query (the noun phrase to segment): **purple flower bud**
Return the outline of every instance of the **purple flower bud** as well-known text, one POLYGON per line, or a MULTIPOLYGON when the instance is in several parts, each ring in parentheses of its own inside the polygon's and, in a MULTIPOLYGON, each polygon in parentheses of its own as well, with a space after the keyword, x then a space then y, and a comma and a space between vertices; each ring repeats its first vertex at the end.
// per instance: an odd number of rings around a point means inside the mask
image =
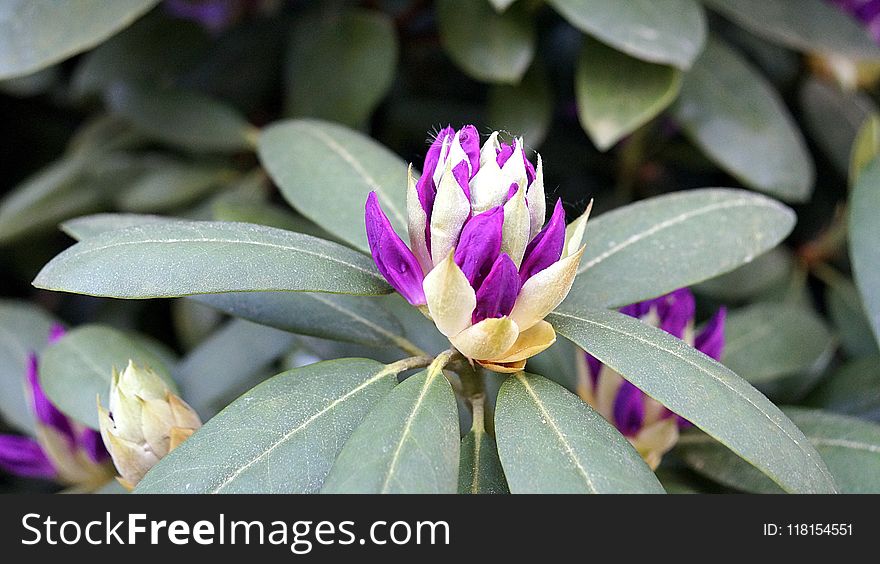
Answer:
POLYGON ((522 283, 526 282, 530 277, 557 262, 561 256, 565 241, 565 213, 560 199, 558 199, 553 213, 549 222, 528 245, 525 252, 523 261, 520 267, 520 278, 522 283))
POLYGON ((480 140, 478 130, 472 125, 465 125, 459 132, 459 142, 468 158, 470 166, 470 178, 479 170, 480 156, 480 140))
POLYGON ((52 463, 38 443, 31 438, 12 435, 0 435, 0 470, 22 477, 32 478, 55 479, 57 472, 52 463))
POLYGON ((502 253, 497 258, 476 293, 476 306, 472 316, 472 322, 476 323, 488 318, 497 318, 509 315, 515 304, 520 288, 520 283, 517 269, 515 263, 506 253, 502 253))
MULTIPOLYGON (((496 161, 499 167, 503 167, 512 155, 515 149, 513 144, 501 143, 501 149, 497 152, 496 161)), ((527 178, 527 185, 530 185, 536 177, 536 171, 534 166, 525 155, 525 150, 523 153, 523 159, 526 170, 527 178)))
POLYGON ((697 349, 713 359, 720 361, 723 352, 725 341, 725 332, 726 308, 721 307, 705 326, 700 333, 696 335, 694 345, 697 349))
POLYGON ((100 433, 90 428, 86 428, 82 432, 79 438, 79 445, 93 463, 102 463, 109 459, 109 455, 103 443, 100 433))
POLYGON ((452 127, 446 127, 440 131, 432 143, 425 158, 421 176, 417 182, 416 187, 421 205, 427 216, 427 224, 430 225, 431 212, 433 208, 433 204, 436 193, 436 187, 433 180, 433 177, 441 157, 441 152, 444 141, 449 142, 453 139, 455 132, 452 127))
POLYGON ((501 250, 504 215, 503 206, 498 206, 473 217, 464 225, 458 244, 455 250, 454 259, 463 272, 473 288, 479 288, 491 269, 501 250))
POLYGON ((374 261, 379 271, 392 287, 400 293, 411 305, 420 305, 425 304, 425 298, 422 286, 423 273, 417 259, 406 245, 396 233, 387 217, 380 207, 376 193, 372 191, 368 197, 365 208, 365 216, 366 232, 368 241, 374 261))
POLYGON ((627 381, 623 381, 616 396, 613 409, 613 414, 615 426, 626 436, 634 436, 641 430, 644 419, 645 409, 643 392, 627 381))

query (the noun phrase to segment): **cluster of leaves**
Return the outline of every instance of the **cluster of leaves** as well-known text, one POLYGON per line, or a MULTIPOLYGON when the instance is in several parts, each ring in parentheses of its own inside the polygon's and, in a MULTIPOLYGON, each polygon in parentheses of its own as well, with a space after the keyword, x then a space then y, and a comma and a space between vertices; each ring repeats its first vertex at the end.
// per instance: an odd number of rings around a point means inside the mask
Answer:
POLYGON ((207 423, 149 473, 139 492, 445 492, 880 491, 880 162, 880 132, 871 80, 838 84, 842 71, 870 67, 880 52, 856 22, 823 0, 533 0, 341 1, 284 5, 270 15, 248 14, 219 34, 171 17, 153 0, 51 2, 21 0, 0 14, 0 87, 13 131, 3 146, 5 178, 15 180, 0 203, 4 299, 0 303, 0 410, 6 423, 26 433, 34 427, 21 386, 29 351, 38 352, 45 393, 61 410, 87 427, 96 427, 95 396, 106 396, 112 369, 132 359, 165 375, 207 423), (442 351, 450 346, 423 315, 393 294, 372 265, 363 229, 363 204, 370 189, 379 193, 393 226, 403 234, 407 161, 420 162, 427 126, 470 123, 520 134, 543 155, 548 183, 575 214, 593 197, 600 213, 587 227, 581 270, 565 303, 549 318, 561 339, 511 378, 479 372, 442 351), (658 401, 695 424, 653 474, 621 434, 573 394, 579 350, 585 349, 658 401), (692 284, 704 315, 719 305, 731 306, 722 365, 666 334, 612 309, 692 284), (45 348, 46 333, 59 316, 78 325, 57 343, 45 348), (179 298, 145 303, 82 297, 179 298), (755 190, 797 206, 793 210, 755 190))

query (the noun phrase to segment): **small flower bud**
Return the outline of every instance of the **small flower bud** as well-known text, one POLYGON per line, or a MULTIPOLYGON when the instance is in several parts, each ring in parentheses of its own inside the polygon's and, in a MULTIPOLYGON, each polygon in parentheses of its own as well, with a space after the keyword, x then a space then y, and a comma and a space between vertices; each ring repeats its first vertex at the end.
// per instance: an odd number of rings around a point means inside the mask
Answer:
POLYGON ((98 405, 101 435, 106 446, 120 475, 119 482, 131 490, 155 464, 201 426, 201 421, 193 409, 171 391, 161 377, 148 368, 140 368, 131 361, 121 374, 114 369, 110 392, 109 411, 98 405))

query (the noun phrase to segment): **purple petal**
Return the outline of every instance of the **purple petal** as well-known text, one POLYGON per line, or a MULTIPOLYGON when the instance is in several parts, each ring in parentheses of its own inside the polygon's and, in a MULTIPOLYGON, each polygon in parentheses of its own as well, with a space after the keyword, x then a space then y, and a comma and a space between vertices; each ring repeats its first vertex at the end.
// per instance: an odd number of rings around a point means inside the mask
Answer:
POLYGON ((470 201, 469 174, 468 164, 463 160, 452 169, 453 176, 463 191, 469 202, 470 201))
POLYGON ((641 391, 633 385, 627 381, 623 381, 615 400, 613 410, 613 414, 616 426, 620 432, 626 436, 632 436, 636 435, 642 426, 644 418, 644 397, 641 391))
POLYGON ((54 344, 63 337, 67 333, 63 325, 56 323, 55 322, 50 329, 48 340, 49 344, 54 344))
POLYGON ((45 394, 39 382, 37 356, 30 354, 27 379, 33 411, 38 422, 43 425, 53 428, 67 438, 72 447, 76 442, 76 437, 70 420, 52 404, 45 394))
POLYGON ((525 252, 523 261, 520 267, 520 278, 523 283, 535 274, 554 264, 560 259, 565 240, 565 213, 560 199, 558 199, 550 220, 528 245, 525 252))
POLYGON ((458 244, 455 250, 454 259, 474 288, 478 288, 488 274, 500 252, 502 240, 502 233, 504 214, 501 205, 473 217, 466 222, 462 230, 458 244))
POLYGON ((0 435, 0 469, 12 474, 23 477, 52 479, 56 477, 57 473, 53 465, 37 442, 31 438, 12 435, 0 435))
MULTIPOLYGON (((496 161, 499 167, 503 167, 515 150, 514 144, 507 144, 501 143, 501 149, 497 152, 496 161)), ((536 177, 536 171, 534 166, 528 159, 523 150, 523 159, 527 176, 527 185, 530 185, 536 177)))
POLYGON ((536 176, 536 171, 534 166, 526 157, 524 152, 523 154, 526 171, 527 177, 527 184, 530 185, 535 180, 536 176))
POLYGON ((459 132, 459 141, 470 162, 470 179, 479 170, 480 156, 480 138, 477 129, 472 125, 465 125, 459 132))
POLYGON ((422 174, 417 182, 416 187, 420 202, 429 219, 433 205, 434 198, 436 194, 436 187, 433 181, 433 176, 440 159, 440 154, 444 140, 451 140, 454 135, 454 130, 448 126, 440 131, 432 143, 426 155, 422 169, 422 174))
POLYGON ((660 320, 660 328, 678 338, 683 338, 687 326, 693 321, 695 313, 695 301, 692 292, 687 288, 681 288, 656 300, 657 309, 660 320))
POLYGON ((100 463, 105 461, 110 457, 104 445, 100 433, 90 428, 85 428, 79 438, 79 445, 86 453, 91 460, 96 463, 100 463))
POLYGON ((510 200, 510 199, 514 197, 514 196, 518 190, 518 184, 515 182, 510 185, 508 192, 507 198, 506 198, 505 202, 510 200))
POLYGON ((720 361, 723 352, 725 341, 725 330, 726 308, 722 307, 716 313, 699 334, 695 338, 694 347, 713 359, 720 361))
POLYGON ((371 192, 368 197, 365 208, 365 221, 367 238, 374 261, 379 271, 392 287, 400 293, 411 305, 421 305, 426 302, 422 285, 423 277, 423 272, 415 256, 396 233, 379 205, 378 198, 375 192, 371 192))
POLYGON ((592 384, 594 388, 598 385, 598 379, 599 375, 602 365, 600 361, 596 358, 590 354, 585 352, 585 356, 587 364, 589 371, 589 376, 591 380, 592 384))
POLYGON ((472 322, 476 323, 488 318, 499 318, 510 314, 513 308, 520 289, 520 282, 516 265, 506 253, 502 253, 497 258, 476 293, 476 306, 472 316, 472 322))

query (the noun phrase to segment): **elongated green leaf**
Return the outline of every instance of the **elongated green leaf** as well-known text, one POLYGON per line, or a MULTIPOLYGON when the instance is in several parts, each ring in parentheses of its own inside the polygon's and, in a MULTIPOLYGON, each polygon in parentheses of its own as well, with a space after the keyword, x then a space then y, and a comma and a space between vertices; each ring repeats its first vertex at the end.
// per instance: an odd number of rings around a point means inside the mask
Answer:
POLYGON ((262 383, 231 404, 150 471, 136 488, 135 493, 314 493, 320 489, 334 460, 351 433, 367 414, 396 384, 395 368, 368 359, 340 359, 314 364, 282 373, 262 383))
POLYGON ((731 49, 719 41, 711 40, 691 71, 684 78, 675 112, 687 135, 719 166, 747 186, 790 201, 800 202, 808 199, 813 189, 814 167, 800 132, 779 96, 760 74, 731 49))
POLYGON ((849 165, 849 182, 852 187, 855 184, 864 167, 868 165, 876 156, 880 155, 880 115, 875 111, 864 120, 859 129, 852 143, 852 147, 849 165))
POLYGON ((538 148, 545 138, 553 116, 553 97, 548 78, 539 65, 534 65, 525 75, 520 83, 515 85, 495 84, 490 90, 487 110, 489 127, 494 130, 507 131, 524 138, 525 145, 531 149, 538 148))
POLYGON ((381 294, 390 290, 368 257, 339 245, 301 234, 251 224, 177 221, 159 223, 106 232, 78 243, 53 259, 37 276, 34 285, 40 288, 99 296, 125 298, 178 297, 188 295, 242 291, 303 291, 362 294, 381 294))
POLYGON ((503 13, 515 0, 489 0, 492 5, 499 13, 503 13))
POLYGON ((681 71, 673 67, 645 62, 627 55, 596 41, 586 40, 578 59, 575 81, 580 122, 598 148, 604 151, 652 119, 672 103, 679 91, 681 84, 681 71))
POLYGON ((245 293, 212 294, 195 297, 198 301, 235 316, 273 327, 300 334, 373 346, 406 346, 403 336, 404 331, 399 321, 372 298, 327 294, 278 292, 268 293, 245 293))
POLYGON ((872 419, 880 422, 880 356, 872 355, 849 362, 839 367, 808 396, 804 403, 834 412, 872 419))
POLYGON ((716 11, 759 36, 797 50, 837 55, 849 58, 880 58, 880 52, 865 29, 853 19, 831 3, 821 0, 799 0, 795 2, 788 0, 702 0, 716 11))
POLYGON ((362 127, 386 94, 393 80, 398 56, 398 47, 393 21, 379 11, 355 9, 333 18, 307 18, 297 23, 288 52, 286 75, 286 89, 287 113, 292 116, 310 117, 337 121, 353 127, 362 127))
POLYGON ((289 351, 295 342, 295 337, 288 333, 242 320, 232 320, 208 338, 181 360, 174 370, 175 379, 179 384, 182 396, 199 414, 204 421, 212 416, 230 400, 251 387, 253 378, 267 370, 269 364, 289 351))
POLYGON ((107 103, 111 111, 126 118, 139 130, 158 140, 195 151, 240 151, 252 147, 249 138, 254 136, 247 121, 233 109, 220 102, 196 93, 181 90, 165 89, 137 84, 115 84, 107 93, 107 103))
POLYGON ((544 351, 528 360, 528 366, 531 373, 541 375, 561 385, 572 392, 577 392, 579 383, 578 364, 583 351, 566 338, 557 335, 557 340, 553 345, 544 351))
POLYGON ((486 0, 437 0, 437 13, 441 39, 449 55, 464 72, 476 79, 490 82, 515 83, 521 79, 534 57, 536 39, 533 20, 521 3, 499 14, 486 0))
POLYGON ((495 441, 484 431, 479 428, 471 431, 461 440, 461 448, 458 493, 463 494, 502 494, 509 493, 509 491, 498 454, 495 441))
POLYGON ((500 458, 512 493, 664 493, 660 483, 629 442, 609 423, 575 395, 542 376, 519 373, 504 382, 499 393, 496 408, 496 434, 500 458))
POLYGON ((798 93, 798 99, 803 115, 806 131, 842 174, 850 171, 852 149, 860 127, 877 107, 870 97, 864 93, 856 91, 848 91, 838 86, 817 78, 809 78, 803 82, 798 93))
MULTIPOLYGON (((782 410, 799 427, 821 455, 839 487, 841 493, 880 493, 880 426, 855 418, 810 409, 789 407, 782 410)), ((700 433, 689 433, 681 437, 678 451, 689 465, 698 472, 727 486, 754 493, 781 493, 778 486, 734 455, 730 451, 707 435, 700 433)))
POLYGON ((69 220, 60 225, 60 229, 71 237, 79 241, 94 237, 105 232, 139 226, 163 223, 172 223, 180 220, 170 217, 157 215, 139 214, 101 213, 79 217, 69 220))
POLYGON ((745 300, 769 291, 788 281, 794 267, 794 259, 791 252, 783 247, 778 247, 758 256, 752 261, 730 272, 701 283, 696 287, 697 293, 706 294, 727 302, 745 300))
POLYGON ((26 386, 26 377, 28 372, 30 355, 35 354, 39 356, 47 345, 51 327, 56 321, 42 309, 29 303, 9 300, 0 300, 0 414, 5 422, 23 431, 31 432, 35 426, 26 386))
POLYGON ((725 343, 722 363, 751 384, 763 383, 808 371, 820 358, 831 345, 832 337, 822 320, 812 311, 806 307, 799 305, 764 303, 757 303, 747 307, 731 312, 725 321, 725 343))
POLYGON ((548 319, 557 331, 570 339, 669 409, 690 421, 756 467, 787 491, 801 493, 833 493, 836 487, 822 460, 800 431, 769 400, 727 368, 665 332, 628 316, 611 311, 581 309, 573 310, 555 311, 548 319))
POLYGON ((787 236, 795 222, 794 212, 772 199, 743 191, 724 189, 702 189, 657 197, 624 207, 590 220, 583 240, 586 247, 573 287, 565 303, 571 306, 583 305, 616 307, 658 296, 678 288, 690 285, 730 271, 772 248, 787 236))
POLYGON ((843 349, 852 357, 859 357, 880 354, 880 348, 874 338, 870 324, 864 310, 859 293, 855 285, 848 280, 841 277, 832 281, 826 288, 825 298, 829 314, 834 324, 843 349))
POLYGON ((550 4, 574 26, 615 48, 634 57, 647 61, 662 64, 670 64, 683 69, 689 69, 703 47, 706 36, 705 16, 699 4, 693 0, 630 0, 623 2, 616 0, 549 0, 550 4))
POLYGON ((99 0, 75 0, 63 3, 50 0, 7 0, 0 8, 0 79, 29 74, 72 56, 101 42, 111 35, 126 27, 156 4, 159 0, 119 0, 109 3, 99 0))
POLYGON ((880 158, 875 158, 861 173, 852 191, 849 208, 849 249, 855 281, 861 295, 864 308, 874 332, 875 337, 880 344, 880 246, 878 242, 880 238, 880 158))
POLYGON ((116 197, 116 202, 120 209, 131 212, 160 212, 172 210, 189 203, 234 178, 235 173, 231 170, 215 166, 173 162, 167 162, 160 168, 149 171, 129 186, 116 197))
POLYGON ((259 155, 261 162, 288 202, 304 215, 331 233, 359 249, 369 252, 364 225, 364 205, 370 191, 376 191, 382 207, 398 234, 406 234, 406 164, 395 154, 366 136, 339 125, 315 120, 292 120, 274 124, 262 131, 259 142, 259 155))
POLYGON ((440 369, 428 369, 407 379, 384 398, 370 412, 349 438, 333 465, 321 493, 456 493, 458 486, 460 443, 459 422, 455 398, 452 388, 440 369))
POLYGON ((113 369, 123 370, 131 359, 140 366, 148 367, 164 378, 172 389, 177 390, 162 359, 135 338, 105 325, 85 325, 72 330, 56 343, 46 348, 40 359, 40 372, 41 382, 47 396, 62 412, 88 427, 98 429, 96 398, 100 395, 103 406, 107 406, 113 369))

